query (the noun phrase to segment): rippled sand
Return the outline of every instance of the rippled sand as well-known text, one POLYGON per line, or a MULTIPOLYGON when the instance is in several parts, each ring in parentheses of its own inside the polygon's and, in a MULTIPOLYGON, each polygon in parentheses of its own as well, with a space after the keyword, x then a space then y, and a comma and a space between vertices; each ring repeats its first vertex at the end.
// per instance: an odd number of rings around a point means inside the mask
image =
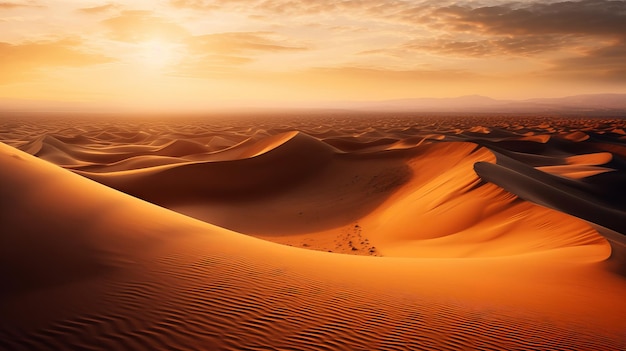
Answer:
POLYGON ((625 119, 522 117, 413 117, 406 115, 345 115, 160 119, 3 117, 0 126, 0 232, 1 293, 0 346, 10 350, 57 349, 364 349, 625 349, 626 239, 626 123, 625 119))

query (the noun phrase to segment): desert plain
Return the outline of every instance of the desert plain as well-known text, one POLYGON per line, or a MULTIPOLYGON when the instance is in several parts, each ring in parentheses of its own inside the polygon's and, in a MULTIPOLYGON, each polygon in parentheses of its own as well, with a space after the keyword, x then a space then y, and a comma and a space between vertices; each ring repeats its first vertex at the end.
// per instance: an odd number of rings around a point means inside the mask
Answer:
POLYGON ((514 115, 459 116, 331 112, 280 115, 160 118, 3 116, 0 121, 0 350, 474 350, 626 350, 626 119, 613 117, 514 115))

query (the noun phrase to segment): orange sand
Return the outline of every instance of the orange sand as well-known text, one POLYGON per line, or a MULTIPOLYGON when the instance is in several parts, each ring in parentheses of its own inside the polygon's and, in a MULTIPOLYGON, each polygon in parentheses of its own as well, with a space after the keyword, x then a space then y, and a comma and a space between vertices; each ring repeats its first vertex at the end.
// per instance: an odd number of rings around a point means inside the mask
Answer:
POLYGON ((0 121, 0 274, 0 350, 62 349, 259 349, 363 349, 458 349, 615 350, 626 349, 626 303, 626 258, 623 188, 625 157, 619 131, 626 127, 623 120, 593 120, 489 118, 329 117, 324 118, 182 121, 39 120, 26 118, 0 121))

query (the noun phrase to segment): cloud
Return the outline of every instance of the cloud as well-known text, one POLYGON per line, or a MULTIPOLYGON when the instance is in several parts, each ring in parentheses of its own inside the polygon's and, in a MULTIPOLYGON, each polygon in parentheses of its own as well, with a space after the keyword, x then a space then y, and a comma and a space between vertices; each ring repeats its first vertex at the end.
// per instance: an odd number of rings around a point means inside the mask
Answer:
POLYGON ((458 31, 468 31, 499 35, 534 35, 557 34, 572 34, 590 36, 597 35, 624 36, 626 32, 626 1, 588 0, 581 1, 541 2, 534 2, 527 4, 516 2, 510 2, 499 5, 474 7, 467 5, 455 5, 435 8, 431 8, 430 13, 432 17, 430 25, 438 27, 442 25, 449 30, 458 31))
POLYGON ((426 51, 444 55, 479 57, 508 56, 531 56, 546 52, 559 50, 560 48, 574 44, 570 38, 561 36, 548 35, 526 36, 504 36, 492 37, 485 39, 478 38, 473 40, 458 40, 451 36, 446 36, 433 39, 420 39, 408 41, 400 49, 407 50, 426 51))
POLYGON ((104 13, 120 8, 120 4, 111 3, 93 7, 81 8, 77 11, 87 14, 97 14, 104 13))
POLYGON ((541 2, 524 3, 512 2, 491 6, 456 5, 436 7, 431 4, 426 12, 430 14, 424 21, 430 29, 442 29, 447 33, 432 40, 415 40, 405 43, 404 48, 410 50, 422 50, 444 55, 479 57, 502 56, 534 56, 553 66, 541 74, 556 76, 560 79, 577 79, 601 81, 626 82, 626 1, 583 0, 579 1, 541 2), (549 59, 542 54, 549 53, 560 53, 561 59, 549 59))
POLYGON ((11 9, 21 7, 28 7, 28 5, 21 4, 15 3, 4 2, 0 2, 0 9, 11 9))
POLYGON ((311 15, 335 13, 336 14, 349 15, 354 12, 363 13, 370 13, 376 15, 393 10, 399 6, 405 7, 410 6, 411 2, 396 0, 391 1, 371 0, 344 0, 340 1, 332 0, 319 0, 315 1, 303 0, 192 0, 170 0, 169 4, 176 8, 184 8, 202 11, 211 11, 224 9, 243 8, 249 11, 259 14, 263 13, 277 15, 289 14, 292 15, 311 15))
POLYGON ((190 36, 186 41, 189 55, 179 64, 174 74, 183 76, 212 77, 216 74, 234 72, 238 66, 253 62, 257 59, 258 55, 302 51, 308 48, 288 44, 274 33, 270 32, 226 32, 195 36, 190 36))
POLYGON ((623 35, 626 31, 626 2, 622 0, 579 0, 540 2, 542 1, 511 1, 493 0, 491 5, 486 1, 440 1, 428 0, 419 2, 406 0, 321 0, 315 1, 299 0, 170 0, 169 4, 176 8, 184 8, 203 11, 223 9, 242 8, 256 15, 268 14, 279 15, 312 15, 323 14, 339 17, 353 17, 362 19, 364 14, 369 16, 368 20, 385 21, 400 21, 406 24, 417 26, 427 25, 434 29, 459 32, 466 31, 503 35, 556 34, 603 35, 623 35))
POLYGON ((307 50, 305 47, 291 45, 286 43, 282 40, 275 38, 275 34, 271 32, 226 32, 196 36, 188 40, 189 47, 196 53, 204 53, 237 54, 248 52, 274 52, 297 51, 307 50))
POLYGON ((5 84, 32 78, 41 74, 46 68, 55 67, 79 67, 105 63, 113 61, 112 59, 103 55, 84 51, 80 40, 68 38, 50 41, 45 41, 27 42, 19 44, 13 44, 0 42, 0 59, 3 63, 0 67, 0 84, 5 84))
MULTIPOLYGON (((170 0, 171 6, 201 11, 230 10, 235 8, 246 12, 249 16, 270 19, 283 15, 296 16, 317 16, 323 21, 334 21, 338 18, 351 18, 362 27, 371 27, 375 23, 392 27, 402 26, 407 29, 400 36, 414 35, 413 39, 407 41, 403 49, 428 51, 443 55, 477 56, 484 55, 534 55, 576 45, 592 37, 626 37, 626 1, 616 0, 588 0, 548 2, 532 1, 481 1, 439 1, 429 0, 417 2, 406 0, 321 0, 317 1, 297 0, 170 0)), ((370 51, 382 49, 370 47, 370 51)))
POLYGON ((101 22, 110 29, 110 37, 115 40, 119 41, 135 43, 147 40, 157 40, 178 41, 189 36, 188 32, 182 27, 161 17, 155 15, 150 11, 132 10, 134 11, 124 11, 118 16, 107 19, 101 22))
POLYGON ((171 5, 176 8, 185 8, 205 11, 216 10, 221 8, 221 3, 214 1, 192 0, 170 0, 171 5))
POLYGON ((562 79, 573 80, 590 80, 611 82, 624 84, 626 81, 626 40, 616 42, 612 45, 589 50, 583 56, 571 57, 552 61, 553 67, 545 73, 548 75, 555 75, 562 79))
MULTIPOLYGON (((383 41, 365 42, 359 56, 387 54, 401 61, 422 52, 443 56, 480 59, 496 61, 513 57, 525 58, 552 68, 539 74, 569 75, 602 80, 620 80, 626 67, 626 1, 606 0, 511 1, 507 0, 480 1, 451 0, 447 1, 371 0, 316 0, 170 0, 171 6, 198 11, 243 11, 249 16, 260 16, 270 21, 278 17, 295 18, 299 16, 311 16, 322 23, 334 24, 330 31, 340 37, 347 26, 337 19, 353 19, 345 22, 356 28, 378 26, 372 33, 385 29, 396 32, 398 38, 408 38, 405 42, 385 48, 383 41)), ((253 61, 254 55, 263 52, 283 52, 306 48, 274 40, 262 33, 248 32, 210 35, 194 38, 192 46, 199 52, 212 52, 209 66, 215 67, 214 60, 221 61, 220 65, 239 65, 253 61)), ((352 81, 451 79, 470 76, 466 70, 429 71, 411 70, 395 70, 343 67, 339 68, 318 68, 308 72, 312 76, 341 76, 352 81)))
POLYGON ((373 1, 354 1, 350 0, 344 1, 332 1, 328 0, 314 1, 295 1, 273 0, 267 0, 259 3, 256 8, 273 13, 286 14, 303 14, 312 15, 324 13, 330 13, 334 12, 339 13, 342 11, 358 10, 367 8, 373 1))
POLYGON ((418 69, 412 70, 400 70, 376 68, 369 68, 345 66, 339 67, 321 67, 313 68, 308 72, 316 75, 342 77, 356 81, 367 81, 371 82, 380 81, 408 81, 415 82, 439 80, 451 81, 461 79, 473 79, 480 78, 480 75, 459 69, 441 70, 422 70, 418 69))
POLYGON ((0 2, 0 10, 7 9, 21 8, 36 7, 40 7, 42 6, 38 5, 32 1, 27 1, 29 2, 0 2))
POLYGON ((469 57, 479 58, 521 56, 544 58, 547 53, 569 54, 572 58, 579 57, 579 60, 563 60, 557 64, 562 66, 567 62, 585 61, 592 64, 595 56, 591 51, 602 52, 604 46, 609 51, 614 42, 626 40, 626 1, 602 0, 582 0, 578 1, 542 2, 500 2, 487 6, 484 2, 478 3, 457 1, 451 4, 443 5, 439 2, 429 1, 398 11, 390 16, 396 20, 407 24, 411 23, 428 29, 432 35, 428 36, 420 35, 391 50, 402 51, 422 51, 444 56, 469 57), (587 52, 580 56, 585 47, 587 52))

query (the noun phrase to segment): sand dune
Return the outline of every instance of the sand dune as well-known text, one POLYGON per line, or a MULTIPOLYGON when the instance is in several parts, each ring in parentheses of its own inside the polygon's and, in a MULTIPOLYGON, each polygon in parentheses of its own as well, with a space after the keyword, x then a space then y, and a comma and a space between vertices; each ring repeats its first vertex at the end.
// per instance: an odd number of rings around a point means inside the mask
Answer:
MULTIPOLYGON (((82 175, 130 194, 156 203, 191 201, 198 197, 236 197, 263 194, 274 191, 278 188, 289 187, 293 182, 302 180, 311 176, 311 172, 322 167, 330 158, 333 149, 301 133, 288 133, 268 138, 236 152, 237 158, 224 162, 202 161, 166 165, 137 170, 103 173, 76 172, 82 175), (306 158, 300 157, 306 154, 306 158)), ((232 149, 224 152, 234 153, 232 149)))
POLYGON ((123 122, 93 119, 87 123, 20 119, 2 122, 0 148, 0 266, 1 286, 0 348, 10 350, 67 349, 300 349, 443 349, 625 350, 626 344, 623 297, 626 292, 626 255, 623 194, 626 165, 617 129, 624 128, 623 121, 503 118, 362 117, 327 116, 318 118, 256 120, 252 129, 248 120, 123 122))
POLYGON ((607 172, 614 171, 614 169, 600 166, 611 162, 613 158, 611 153, 604 152, 602 153, 597 153, 577 155, 562 158, 565 164, 536 167, 541 171, 552 174, 574 179, 580 179, 607 172))

